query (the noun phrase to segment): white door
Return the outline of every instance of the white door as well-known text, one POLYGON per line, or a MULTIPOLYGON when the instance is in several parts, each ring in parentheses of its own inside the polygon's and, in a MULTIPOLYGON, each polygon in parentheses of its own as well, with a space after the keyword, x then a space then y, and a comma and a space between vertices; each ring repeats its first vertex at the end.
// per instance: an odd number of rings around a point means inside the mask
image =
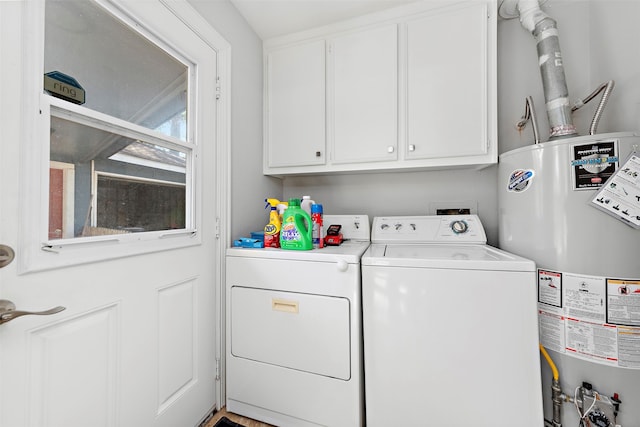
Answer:
POLYGON ((216 51, 182 22, 176 9, 187 7, 185 2, 87 1, 0 1, 0 80, 7 83, 0 99, 0 243, 15 250, 15 259, 0 271, 0 322, 0 359, 0 427, 43 426, 195 426, 214 407, 216 399, 216 268, 219 247, 216 238, 218 175, 217 143, 216 51), (15 303, 15 310, 39 311, 62 305, 66 309, 55 314, 12 317, 7 300, 15 303), (43 85, 43 72, 57 71, 74 78, 82 89, 56 73, 43 85))

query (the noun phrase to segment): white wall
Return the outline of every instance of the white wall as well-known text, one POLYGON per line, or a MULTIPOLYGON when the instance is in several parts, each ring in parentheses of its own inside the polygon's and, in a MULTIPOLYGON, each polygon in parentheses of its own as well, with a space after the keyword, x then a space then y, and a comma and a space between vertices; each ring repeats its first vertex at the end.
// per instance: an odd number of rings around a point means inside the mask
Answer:
POLYGON ((590 27, 594 30, 590 33, 591 49, 591 70, 593 83, 605 81, 613 78, 616 82, 616 88, 602 127, 603 132, 607 131, 640 130, 640 50, 639 46, 640 34, 640 2, 631 0, 594 1, 590 15, 590 27))
MULTIPOLYGON (((638 21, 640 14, 640 2, 632 0, 550 0, 542 7, 557 23, 570 99, 572 103, 587 96, 602 83, 612 79, 616 84, 609 102, 598 126, 598 133, 640 130, 640 52, 637 41, 640 36, 638 21)), ((524 111, 524 98, 529 95, 533 96, 538 116, 541 138, 544 142, 548 137, 548 125, 534 39, 520 24, 517 19, 499 21, 498 31, 499 57, 498 76, 499 133, 500 149, 503 152, 529 144, 533 135, 530 125, 520 134, 514 128, 524 111)), ((572 115, 579 134, 588 134, 589 127, 601 95, 572 115)))
POLYGON ((282 192, 282 184, 280 179, 262 176, 262 42, 233 5, 227 0, 190 0, 188 1, 231 45, 231 197, 231 223, 230 238, 234 239, 243 236, 248 236, 250 231, 261 230, 268 220, 268 211, 264 210, 264 198, 269 197, 281 198, 282 192))
MULTIPOLYGON (((431 202, 470 200, 477 201, 478 212, 485 226, 490 244, 497 244, 497 192, 500 187, 495 166, 478 171, 470 170, 294 177, 282 180, 262 176, 262 42, 228 0, 188 0, 232 45, 232 238, 247 235, 250 231, 262 228, 268 217, 262 200, 266 197, 289 198, 309 194, 330 213, 365 213, 371 216, 390 214, 427 214, 431 202)), ((599 133, 640 129, 640 51, 637 46, 640 35, 640 3, 632 0, 548 0, 543 6, 544 10, 557 21, 569 92, 571 101, 586 97, 601 83, 611 79, 616 80, 616 86, 598 128, 599 133)), ((536 108, 542 141, 548 139, 548 127, 534 38, 515 19, 507 20, 499 19, 498 24, 498 89, 499 151, 504 152, 530 144, 533 138, 530 125, 521 134, 514 128, 523 113, 525 96, 532 95, 536 108)), ((587 133, 598 98, 574 114, 574 121, 580 134, 587 133)))
MULTIPOLYGON (((490 243, 497 244, 497 194, 504 184, 497 182, 497 167, 493 166, 479 171, 465 170, 296 177, 282 180, 262 176, 262 44, 228 0, 188 0, 232 45, 232 238, 247 235, 249 231, 262 228, 267 219, 267 212, 262 209, 264 196, 299 197, 306 193, 325 205, 327 213, 365 213, 372 216, 428 213, 430 202, 475 200, 490 243)), ((587 96, 601 83, 611 79, 616 80, 616 86, 598 128, 599 132, 640 130, 640 2, 633 0, 548 0, 542 8, 557 20, 570 98, 574 100, 587 96)), ((548 127, 534 38, 515 19, 498 21, 498 89, 499 151, 504 152, 533 143, 530 125, 520 134, 514 127, 523 112, 525 96, 532 95, 536 108, 542 140, 548 139, 548 127)), ((614 377, 594 368, 591 363, 572 361, 580 375, 568 376, 568 366, 559 366, 565 375, 566 384, 577 384, 583 379, 589 379, 604 391, 630 378, 631 388, 638 382, 627 370, 617 369, 614 377)), ((599 97, 573 115, 580 134, 587 133, 599 97)), ((621 417, 622 425, 638 425, 630 402, 621 417)), ((550 417, 548 387, 545 386, 545 416, 550 417)), ((565 416, 575 415, 569 405, 564 405, 565 416)), ((621 396, 627 402, 637 401, 639 396, 621 396)), ((543 378, 551 376, 548 368, 543 364, 543 378)))
MULTIPOLYGON (((616 86, 598 128, 599 133, 640 129, 640 51, 637 46, 640 35, 640 2, 599 0, 550 0, 542 7, 552 18, 557 19, 569 94, 572 101, 586 97, 601 83, 611 79, 616 80, 616 86)), ((346 175, 319 177, 285 178, 284 183, 284 197, 294 197, 309 194, 318 202, 325 203, 325 212, 338 213, 366 213, 372 216, 388 214, 427 214, 429 203, 441 201, 475 200, 490 243, 497 244, 497 192, 502 184, 497 182, 496 166, 478 171, 464 170, 400 173, 346 175)), ((514 125, 524 113, 524 99, 529 95, 533 97, 542 141, 548 140, 548 127, 541 80, 537 63, 536 43, 532 35, 523 28, 517 19, 498 21, 498 95, 499 149, 501 153, 530 144, 533 140, 531 125, 519 134, 514 125)), ((580 134, 587 134, 599 97, 575 113, 574 120, 580 134)))
POLYGON ((284 179, 286 197, 300 197, 308 194, 318 203, 323 203, 324 214, 368 214, 371 220, 374 216, 395 215, 429 215, 433 203, 442 202, 451 202, 451 207, 458 208, 457 202, 473 201, 469 205, 477 208, 489 239, 497 245, 497 194, 495 190, 496 168, 493 166, 479 171, 463 169, 445 171, 365 174, 320 176, 289 178, 284 179))

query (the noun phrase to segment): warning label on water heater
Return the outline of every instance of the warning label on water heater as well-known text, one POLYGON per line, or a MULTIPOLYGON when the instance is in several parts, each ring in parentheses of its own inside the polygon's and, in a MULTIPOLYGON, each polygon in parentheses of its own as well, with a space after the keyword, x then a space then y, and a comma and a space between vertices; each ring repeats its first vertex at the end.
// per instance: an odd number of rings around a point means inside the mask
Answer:
POLYGON ((640 229, 640 157, 634 154, 626 162, 605 184, 592 200, 591 204, 597 208, 620 220, 626 224, 636 229, 640 229))
POLYGON ((575 357, 611 366, 640 369, 640 280, 631 280, 593 276, 538 269, 538 300, 540 341, 546 348, 575 357))
POLYGON ((570 162, 573 169, 574 190, 587 190, 599 188, 616 170, 618 161, 616 145, 617 140, 611 140, 609 141, 598 141, 587 144, 577 145, 573 146, 573 160, 570 162))

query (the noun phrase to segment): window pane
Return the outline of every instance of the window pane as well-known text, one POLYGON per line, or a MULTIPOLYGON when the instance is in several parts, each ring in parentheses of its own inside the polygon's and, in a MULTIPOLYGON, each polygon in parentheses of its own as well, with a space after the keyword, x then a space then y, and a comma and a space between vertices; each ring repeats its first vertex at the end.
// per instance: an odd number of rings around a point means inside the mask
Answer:
MULTIPOLYGON (((46 13, 44 74, 58 72, 75 79, 84 91, 85 107, 156 130, 186 141, 187 112, 187 66, 116 19, 91 0, 46 0, 46 13)), ((65 93, 48 86, 45 77, 45 87, 50 95, 64 98, 65 93)), ((71 102, 81 102, 78 97, 71 102)))
POLYGON ((127 232, 136 232, 181 229, 185 229, 185 195, 184 186, 177 186, 166 183, 151 182, 120 177, 105 176, 98 174, 97 187, 97 227, 101 229, 121 230, 127 232))
POLYGON ((186 173, 190 155, 189 150, 168 147, 157 141, 144 140, 144 136, 136 139, 53 116, 51 120, 50 157, 52 164, 65 164, 74 170, 72 184, 63 179, 50 179, 50 206, 56 206, 55 211, 50 208, 50 238, 75 237, 187 228, 186 189, 186 173), (61 218, 72 218, 68 227, 73 230, 59 230, 61 218), (73 185, 73 192, 69 192, 66 185, 73 185), (72 194, 65 198, 59 194, 72 194))

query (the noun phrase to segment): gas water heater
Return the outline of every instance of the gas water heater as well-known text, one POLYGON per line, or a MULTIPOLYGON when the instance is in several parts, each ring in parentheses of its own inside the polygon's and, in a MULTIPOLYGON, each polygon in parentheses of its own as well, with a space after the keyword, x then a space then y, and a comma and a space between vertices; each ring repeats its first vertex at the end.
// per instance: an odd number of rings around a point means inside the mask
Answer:
MULTIPOLYGON (((528 146, 502 154, 499 159, 499 248, 536 261, 538 269, 538 299, 540 340, 557 365, 566 403, 571 399, 580 400, 580 394, 574 390, 585 381, 597 387, 604 401, 607 396, 616 405, 615 399, 631 402, 640 400, 640 268, 640 205, 640 153, 632 154, 640 148, 640 133, 611 133, 565 139, 528 146)), ((622 407, 615 423, 591 423, 599 427, 640 425, 640 406, 629 404, 622 407)), ((552 374, 543 360, 543 387, 546 418, 552 419, 552 374)), ((564 405, 563 424, 578 425, 579 414, 572 406, 564 405)), ((582 404, 581 415, 591 406, 582 404)))
POLYGON ((532 145, 500 154, 498 168, 499 248, 536 261, 537 268, 537 293, 539 332, 541 344, 545 424, 555 427, 566 425, 587 425, 601 427, 640 427, 640 406, 632 403, 640 401, 640 259, 640 133, 633 132, 597 134, 597 126, 613 87, 613 80, 602 85, 586 98, 570 107, 555 21, 542 11, 537 0, 502 0, 499 9, 502 18, 519 18, 521 23, 535 37, 550 132, 548 142, 540 143, 532 98, 527 96, 525 114, 517 126, 520 130, 531 120, 534 136, 532 145), (601 92, 603 92, 587 136, 579 136, 570 115, 601 92))

